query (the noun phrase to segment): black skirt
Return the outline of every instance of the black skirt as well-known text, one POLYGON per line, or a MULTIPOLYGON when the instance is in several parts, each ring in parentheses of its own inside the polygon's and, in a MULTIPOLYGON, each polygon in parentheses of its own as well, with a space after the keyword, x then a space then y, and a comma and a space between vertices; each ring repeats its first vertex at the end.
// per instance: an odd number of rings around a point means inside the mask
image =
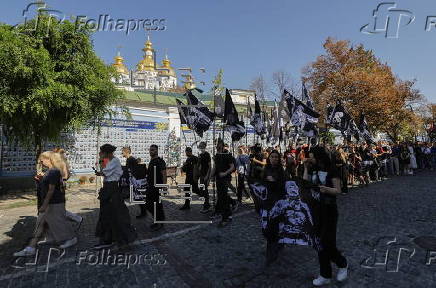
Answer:
POLYGON ((100 190, 99 194, 100 206, 100 212, 96 230, 96 236, 99 237, 101 242, 108 243, 116 242, 117 244, 122 245, 133 242, 137 236, 135 229, 131 224, 129 211, 123 200, 117 180, 113 182, 104 182, 103 186, 100 190))

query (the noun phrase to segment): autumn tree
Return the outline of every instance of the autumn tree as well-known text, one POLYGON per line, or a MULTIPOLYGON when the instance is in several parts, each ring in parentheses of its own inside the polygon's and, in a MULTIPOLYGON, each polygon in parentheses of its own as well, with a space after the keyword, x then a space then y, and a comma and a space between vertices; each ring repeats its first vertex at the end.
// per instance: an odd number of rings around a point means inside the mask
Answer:
POLYGON ((413 117, 408 105, 422 98, 418 90, 414 88, 415 81, 403 81, 394 75, 389 66, 378 59, 371 50, 365 49, 363 45, 352 46, 348 41, 336 41, 329 37, 324 44, 325 54, 317 57, 318 58, 303 69, 303 77, 317 108, 324 116, 328 104, 333 105, 340 100, 356 120, 361 112, 365 114, 369 125, 373 130, 387 133, 393 140, 397 140, 401 133, 413 117))

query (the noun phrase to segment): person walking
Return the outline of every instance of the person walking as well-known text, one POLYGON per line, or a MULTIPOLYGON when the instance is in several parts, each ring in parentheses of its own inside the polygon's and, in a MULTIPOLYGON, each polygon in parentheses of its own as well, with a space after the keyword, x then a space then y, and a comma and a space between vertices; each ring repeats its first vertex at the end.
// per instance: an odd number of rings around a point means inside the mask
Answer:
MULTIPOLYGON (((185 188, 185 197, 192 197, 192 192, 198 195, 200 194, 198 183, 198 169, 199 161, 198 157, 194 156, 192 152, 192 147, 186 147, 185 151, 187 158, 181 169, 185 174, 185 184, 189 184, 190 186, 189 188, 185 188)), ((190 199, 185 199, 185 203, 179 210, 190 210, 190 199)))
POLYGON ((129 211, 124 202, 119 184, 123 172, 120 160, 114 156, 115 146, 109 144, 105 144, 100 147, 100 158, 106 158, 110 160, 105 167, 100 171, 96 171, 96 176, 103 176, 103 187, 99 190, 100 210, 99 217, 96 228, 96 235, 99 239, 99 243, 93 249, 102 249, 110 247, 116 244, 121 247, 134 241, 137 237, 137 233, 131 224, 129 211))
MULTIPOLYGON (((147 175, 148 186, 146 200, 146 207, 148 211, 152 214, 156 221, 165 221, 165 216, 162 201, 160 201, 159 187, 156 187, 157 184, 167 184, 166 162, 159 156, 158 152, 158 145, 152 144, 149 149, 149 152, 151 159, 148 166, 147 175)), ((164 227, 162 223, 153 223, 150 227, 151 231, 155 231, 159 230, 164 227)))
POLYGON ((74 233, 73 227, 70 224, 66 216, 65 203, 65 192, 62 180, 65 175, 63 175, 65 165, 60 155, 52 151, 45 151, 39 157, 37 162, 48 169, 41 178, 39 182, 40 201, 38 201, 38 215, 36 223, 36 227, 32 239, 28 245, 22 250, 13 254, 16 257, 32 256, 36 254, 36 246, 40 244, 47 244, 55 242, 60 244, 60 248, 65 249, 77 244, 77 238, 74 233))
POLYGON ((321 286, 331 283, 332 271, 331 262, 335 263, 338 267, 337 280, 341 282, 347 278, 348 270, 348 266, 346 258, 340 252, 337 248, 336 243, 338 212, 338 208, 336 202, 336 196, 341 193, 341 184, 340 173, 333 163, 325 150, 317 150, 312 156, 309 161, 305 161, 303 178, 308 181, 311 178, 308 172, 310 163, 315 166, 315 170, 326 172, 326 177, 316 177, 314 185, 319 185, 320 197, 319 233, 321 245, 321 249, 318 254, 320 269, 320 275, 312 281, 314 286, 321 286))
MULTIPOLYGON (((67 182, 71 175, 70 168, 70 166, 66 157, 66 151, 60 147, 56 147, 53 151, 53 152, 58 153, 61 157, 61 158, 64 163, 62 176, 63 174, 63 188, 66 192, 67 185, 67 182)), ((70 220, 76 222, 77 224, 76 230, 78 230, 80 227, 83 221, 83 217, 68 210, 66 210, 66 217, 70 220)))
POLYGON ((222 227, 228 224, 231 220, 232 212, 230 208, 231 203, 230 200, 230 196, 228 195, 228 191, 231 180, 231 174, 235 169, 233 158, 230 154, 225 152, 224 147, 224 143, 222 139, 218 139, 216 148, 217 152, 214 158, 214 164, 215 164, 212 175, 216 178, 215 179, 217 190, 217 196, 216 213, 221 215, 221 220, 218 226, 222 227))
POLYGON ((245 183, 246 177, 248 173, 248 166, 250 162, 249 156, 247 155, 245 150, 243 147, 239 147, 238 150, 238 156, 236 159, 236 167, 238 180, 237 195, 237 200, 241 205, 242 201, 242 193, 243 195, 243 192, 247 199, 248 197, 249 199, 249 195, 247 191, 246 192, 245 183))
POLYGON ((204 214, 210 212, 210 206, 209 193, 208 188, 210 180, 212 166, 211 165, 211 158, 210 154, 206 150, 206 142, 200 142, 198 148, 199 146, 200 153, 198 157, 199 159, 199 174, 200 178, 199 179, 201 186, 200 190, 201 194, 204 198, 204 202, 202 210, 199 212, 204 214))

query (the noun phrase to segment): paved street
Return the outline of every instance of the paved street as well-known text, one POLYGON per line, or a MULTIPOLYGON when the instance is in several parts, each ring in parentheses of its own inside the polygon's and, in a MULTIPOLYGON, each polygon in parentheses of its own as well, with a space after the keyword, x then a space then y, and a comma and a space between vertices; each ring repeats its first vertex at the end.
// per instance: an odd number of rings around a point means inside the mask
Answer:
MULTIPOLYGON (((308 247, 290 246, 284 249, 278 261, 268 268, 264 268, 264 253, 266 243, 261 233, 257 216, 253 211, 252 204, 249 200, 237 211, 232 224, 218 229, 215 224, 167 224, 163 230, 156 232, 148 231, 151 218, 138 220, 133 217, 139 210, 137 206, 131 206, 132 221, 140 236, 133 246, 110 253, 119 255, 115 265, 110 265, 111 260, 92 252, 90 248, 98 241, 93 235, 98 213, 98 202, 95 198, 95 186, 72 188, 68 195, 67 208, 84 216, 84 222, 79 230, 79 245, 64 252, 45 245, 41 247, 35 265, 35 258, 15 260, 11 254, 21 248, 32 232, 35 221, 35 205, 13 208, 18 199, 0 199, 0 287, 190 287, 311 287, 311 279, 318 273, 317 256, 314 250, 308 247), (140 254, 143 261, 136 261, 140 254)), ((349 260, 350 279, 342 284, 334 283, 329 287, 436 287, 436 252, 432 263, 426 264, 429 253, 412 242, 415 237, 436 235, 435 228, 436 212, 434 208, 436 188, 436 172, 425 171, 409 177, 397 177, 362 188, 353 188, 349 194, 339 198, 340 216, 338 234, 338 246, 349 260)), ((206 216, 200 214, 200 201, 194 201, 190 211, 179 211, 182 202, 173 194, 164 204, 168 220, 209 220, 206 216)), ((32 201, 31 196, 26 196, 25 201, 32 201)))

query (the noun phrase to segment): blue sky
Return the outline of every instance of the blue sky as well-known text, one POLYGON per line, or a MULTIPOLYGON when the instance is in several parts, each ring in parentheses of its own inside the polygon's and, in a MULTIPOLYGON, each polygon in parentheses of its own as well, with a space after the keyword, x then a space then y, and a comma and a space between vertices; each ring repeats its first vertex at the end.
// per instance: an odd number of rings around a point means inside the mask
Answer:
MULTIPOLYGON (((418 79, 417 86, 430 101, 436 102, 436 93, 434 68, 436 63, 436 55, 434 45, 436 38, 436 28, 429 32, 425 31, 427 16, 436 16, 436 2, 431 0, 407 1, 395 1, 397 8, 411 11, 416 18, 414 22, 401 28, 398 39, 387 39, 381 34, 370 35, 359 32, 362 25, 372 22, 372 11, 383 1, 365 0, 305 0, 295 1, 273 0, 269 1, 249 0, 195 0, 175 1, 163 0, 155 1, 123 0, 90 1, 78 0, 71 1, 47 0, 48 5, 68 15, 85 15, 91 18, 97 18, 102 14, 107 14, 114 19, 165 19, 166 30, 152 33, 151 38, 160 61, 166 48, 174 67, 192 67, 199 81, 210 82, 220 67, 224 70, 224 82, 227 87, 234 88, 247 89, 252 79, 261 74, 268 80, 274 71, 282 70, 288 72, 296 79, 300 78, 302 68, 323 53, 322 45, 328 36, 364 44, 366 48, 373 49, 376 55, 392 67, 394 72, 404 79, 418 79), (205 67, 207 72, 203 74, 199 72, 199 67, 205 67)), ((111 63, 118 45, 123 45, 121 52, 129 68, 133 68, 142 57, 142 48, 146 39, 145 31, 141 30, 126 35, 123 31, 96 32, 93 37, 97 54, 107 63, 111 63)), ((2 6, 0 21, 13 24, 23 21, 22 11, 30 1, 18 0, 7 0, 2 6)))

